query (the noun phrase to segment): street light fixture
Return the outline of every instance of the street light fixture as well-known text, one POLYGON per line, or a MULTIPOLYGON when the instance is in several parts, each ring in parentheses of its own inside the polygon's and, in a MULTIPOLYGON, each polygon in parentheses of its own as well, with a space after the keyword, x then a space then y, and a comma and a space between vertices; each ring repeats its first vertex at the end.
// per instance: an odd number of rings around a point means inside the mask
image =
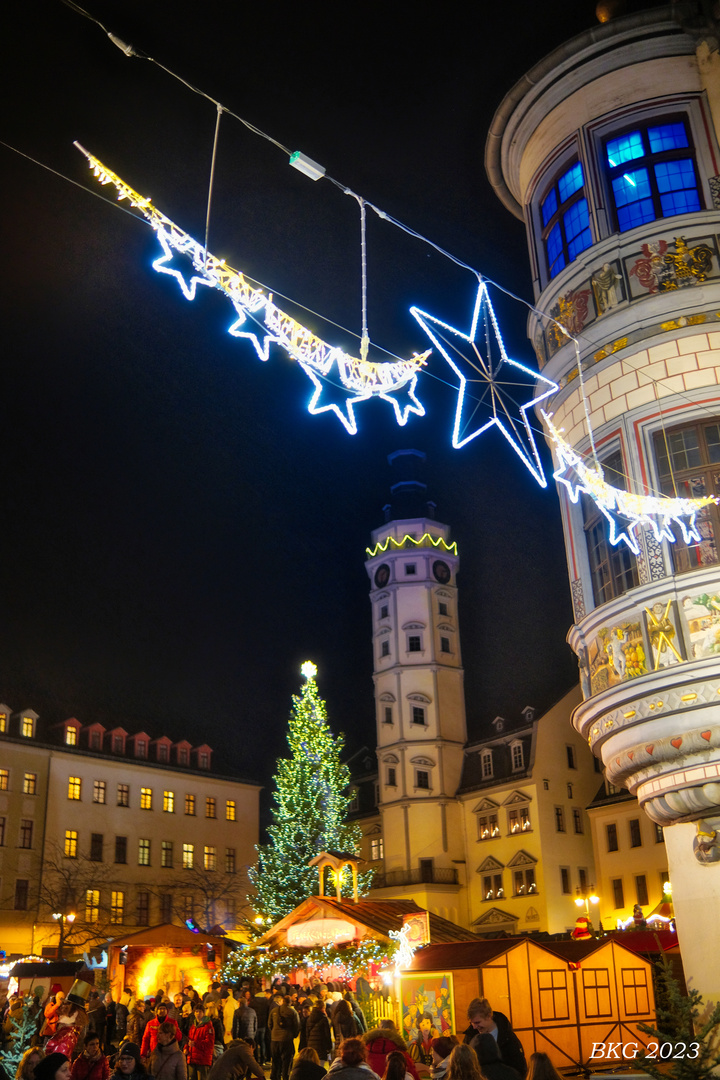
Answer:
POLYGON ((594 892, 594 886, 592 886, 590 892, 581 892, 580 888, 576 889, 577 894, 575 901, 576 906, 580 908, 584 907, 585 911, 585 915, 589 918, 590 914, 590 905, 597 905, 599 902, 599 897, 594 892))
POLYGON ((66 924, 72 925, 77 915, 73 912, 68 913, 56 912, 52 914, 52 918, 60 924, 60 934, 57 953, 57 958, 60 962, 63 958, 63 952, 65 940, 65 930, 66 924))

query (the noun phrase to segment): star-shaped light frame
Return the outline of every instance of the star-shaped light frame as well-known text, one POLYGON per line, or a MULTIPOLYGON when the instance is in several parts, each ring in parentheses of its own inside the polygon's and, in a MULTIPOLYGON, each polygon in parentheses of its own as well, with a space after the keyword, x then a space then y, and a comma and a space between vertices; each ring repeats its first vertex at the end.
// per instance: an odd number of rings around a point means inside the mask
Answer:
MULTIPOLYGON (((491 427, 496 425, 541 487, 547 487, 547 482, 527 412, 559 389, 556 383, 508 356, 488 293, 486 284, 481 281, 478 288, 469 334, 464 332, 415 306, 410 307, 411 313, 447 362, 458 379, 458 394, 452 436, 452 446, 459 450, 491 427), (468 381, 485 383, 481 401, 487 397, 491 413, 490 417, 467 434, 463 430, 463 415, 470 396, 467 390, 468 381), (506 364, 546 387, 523 404, 516 403, 506 388, 510 383, 498 379, 501 368, 506 364), (471 346, 475 358, 470 359, 446 339, 442 331, 448 332, 471 346), (458 360, 451 356, 450 349, 477 373, 477 378, 469 377, 461 370, 458 360), (480 347, 477 340, 481 323, 484 329, 485 353, 480 347), (493 360, 493 336, 499 358, 493 360)), ((477 403, 465 425, 470 427, 477 403)))
MULTIPOLYGON (((175 258, 175 253, 180 250, 177 245, 171 245, 164 229, 158 227, 156 234, 163 249, 164 254, 153 262, 153 267, 157 272, 167 274, 175 278, 178 282, 185 298, 191 301, 195 298, 197 284, 213 288, 217 286, 215 281, 202 274, 192 274, 188 280, 182 270, 170 265, 175 258)), ((187 252, 187 257, 192 259, 191 255, 187 252)))

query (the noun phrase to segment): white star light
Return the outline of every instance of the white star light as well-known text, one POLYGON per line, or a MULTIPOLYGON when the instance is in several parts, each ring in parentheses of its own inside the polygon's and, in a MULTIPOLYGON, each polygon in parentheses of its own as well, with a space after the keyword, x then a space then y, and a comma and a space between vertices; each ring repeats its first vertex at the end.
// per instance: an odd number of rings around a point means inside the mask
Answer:
POLYGON ((203 275, 193 274, 188 282, 184 273, 180 270, 168 265, 174 259, 173 248, 169 242, 165 230, 158 228, 156 232, 159 241, 164 251, 164 255, 155 260, 152 265, 157 272, 164 273, 176 278, 186 299, 193 300, 196 294, 196 288, 198 284, 210 287, 216 287, 215 281, 203 275))
POLYGON ((507 355, 485 284, 480 282, 469 333, 465 333, 414 306, 409 310, 443 356, 459 380, 457 401, 452 439, 452 446, 459 449, 494 425, 499 429, 539 484, 546 488, 547 482, 527 414, 529 410, 559 389, 556 383, 512 359, 507 355), (523 385, 508 382, 506 364, 547 387, 522 405, 515 402, 507 387, 523 385), (474 355, 470 358, 458 350, 452 342, 447 340, 442 331, 455 335, 470 346, 474 355), (472 429, 473 416, 480 404, 486 404, 491 416, 472 429), (467 382, 481 385, 479 400, 474 401, 467 392, 467 382), (482 313, 484 330, 484 352, 476 340, 482 313), (471 409, 463 422, 463 416, 469 405, 471 409), (498 378, 502 368, 505 380, 498 378), (497 357, 493 359, 493 340, 497 357), (468 374, 464 374, 460 367, 461 362, 468 374), (456 353, 455 360, 450 354, 451 349, 456 353))
POLYGON ((318 670, 316 665, 311 661, 306 661, 301 666, 301 674, 308 680, 316 676, 318 670))

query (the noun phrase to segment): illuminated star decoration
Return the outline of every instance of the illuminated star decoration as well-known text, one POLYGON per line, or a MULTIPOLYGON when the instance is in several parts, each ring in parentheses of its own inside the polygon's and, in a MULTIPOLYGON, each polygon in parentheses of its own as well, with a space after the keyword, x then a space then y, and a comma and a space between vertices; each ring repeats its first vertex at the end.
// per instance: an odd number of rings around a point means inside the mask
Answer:
POLYGON ((308 660, 301 665, 301 673, 308 681, 317 675, 318 668, 313 662, 308 660))
POLYGON ((389 930, 389 937, 397 942, 397 951, 394 959, 395 971, 396 977, 402 969, 406 970, 411 966, 415 949, 410 939, 411 929, 410 923, 405 922, 399 931, 389 930))
POLYGON ((443 356, 458 379, 458 394, 451 445, 457 450, 495 425, 499 429, 539 484, 546 488, 547 483, 527 411, 559 389, 557 384, 509 357, 506 352, 485 283, 481 281, 478 290, 469 333, 463 332, 414 306, 409 310, 443 356), (523 404, 516 402, 512 394, 521 388, 524 396, 527 391, 527 382, 511 380, 515 370, 541 384, 540 391, 523 404), (454 339, 458 339, 471 347, 461 352, 454 339), (483 413, 475 427, 475 416, 482 405, 483 413), (470 385, 476 392, 475 396, 469 392, 470 385))
POLYGON ((636 556, 640 551, 634 531, 640 525, 649 527, 658 543, 664 539, 674 544, 676 537, 669 524, 673 522, 680 528, 685 544, 699 543, 703 540, 697 528, 696 517, 703 508, 719 502, 715 496, 703 496, 695 499, 633 494, 606 482, 600 469, 588 465, 563 438, 561 430, 555 427, 549 414, 541 412, 554 445, 558 466, 553 475, 556 481, 565 487, 572 502, 576 503, 582 491, 595 501, 599 509, 610 523, 609 539, 614 546, 623 541, 636 556))
POLYGON ((332 410, 351 435, 358 431, 353 407, 375 396, 389 402, 400 425, 406 424, 410 413, 423 417, 425 410, 415 394, 418 372, 426 364, 431 350, 408 359, 379 363, 356 357, 326 343, 274 304, 272 295, 247 280, 244 275, 210 253, 156 208, 148 198, 142 196, 79 144, 74 143, 85 156, 101 184, 114 184, 120 201, 126 199, 143 214, 157 234, 163 253, 153 264, 153 268, 176 279, 186 299, 194 300, 198 284, 218 289, 232 301, 236 316, 228 331, 232 336, 249 340, 262 361, 268 361, 270 345, 275 344, 301 365, 314 387, 308 408, 314 415, 332 410), (335 391, 343 398, 341 404, 331 400, 335 391), (248 317, 257 327, 257 331, 247 329, 248 317))

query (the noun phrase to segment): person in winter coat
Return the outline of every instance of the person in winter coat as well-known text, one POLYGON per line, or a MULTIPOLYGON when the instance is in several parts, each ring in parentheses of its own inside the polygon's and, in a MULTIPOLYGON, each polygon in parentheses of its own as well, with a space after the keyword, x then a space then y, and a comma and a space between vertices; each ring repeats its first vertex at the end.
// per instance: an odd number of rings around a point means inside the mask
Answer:
POLYGON ((474 1040, 473 1045, 479 1060, 481 1071, 486 1080, 520 1080, 519 1075, 516 1070, 502 1061, 500 1057, 499 1047, 492 1035, 488 1033, 482 1033, 474 1040))
POLYGON ((290 1080, 323 1080, 326 1074, 326 1070, 322 1065, 315 1050, 310 1047, 306 1047, 299 1051, 293 1062, 293 1066, 290 1076, 290 1080))
POLYGON ((344 999, 348 1002, 357 1021, 360 1029, 360 1033, 363 1034, 368 1030, 366 1019, 362 1009, 355 997, 355 996, 350 990, 344 993, 344 999))
POLYGON ((106 1012, 105 1037, 105 1048, 108 1052, 115 1038, 115 1025, 116 1005, 109 991, 105 996, 103 1001, 106 1012))
POLYGON ((226 988, 221 991, 220 1014, 222 1019, 224 1032, 224 1042, 226 1044, 233 1040, 232 1029, 234 1019, 234 1015, 238 1007, 238 1002, 233 994, 226 988))
POLYGON ((101 1048, 104 1040, 106 1021, 105 1007, 103 999, 98 991, 91 991, 87 1006, 88 1020, 88 1032, 95 1032, 99 1037, 101 1048))
POLYGON ((187 1068, 184 1054, 180 1049, 176 1033, 178 1027, 173 1021, 165 1020, 158 1026, 155 1049, 150 1053, 149 1064, 150 1071, 155 1080, 187 1080, 187 1068))
POLYGON ((118 1052, 115 1069, 111 1076, 110 1080, 152 1080, 140 1060, 140 1047, 126 1040, 121 1046, 118 1052))
POLYGON ((432 1044, 433 1065, 432 1066, 432 1080, 446 1080, 446 1075, 449 1065, 450 1056, 454 1047, 457 1043, 455 1039, 447 1036, 441 1036, 433 1039, 432 1044))
POLYGON ((119 1044, 127 1035, 127 1023, 132 999, 132 995, 129 990, 125 990, 122 994, 120 1000, 116 1005, 115 1010, 115 1038, 119 1044))
POLYGON ((338 1046, 346 1039, 355 1038, 361 1034, 359 1023, 356 1021, 349 1003, 342 998, 334 1004, 332 1014, 331 1020, 336 1047, 338 1046))
POLYGON ((197 1001, 194 1006, 194 1021, 189 1030, 186 1050, 187 1056, 189 1080, 206 1080, 212 1064, 215 1039, 215 1033, 212 1021, 206 1014, 204 1006, 201 1001, 197 1001))
POLYGON ((256 1041, 258 1023, 256 1011, 248 1006, 244 998, 239 1004, 233 1015, 232 1028, 231 1035, 233 1040, 256 1041))
POLYGON ((250 1046, 242 1040, 237 1040, 231 1042, 212 1067, 208 1080, 242 1080, 249 1072, 259 1080, 265 1080, 265 1075, 262 1068, 253 1056, 250 1046))
POLYGON ((257 1060, 261 1066, 270 1059, 269 1031, 268 1031, 269 999, 266 992, 258 991, 247 1004, 256 1012, 257 1018, 256 1048, 257 1060))
POLYGON ((288 1080, 294 1052, 294 1039, 299 1035, 300 1025, 298 1014, 292 1006, 290 997, 285 997, 282 1004, 271 1010, 269 1016, 271 1047, 271 1080, 288 1080))
POLYGON ((170 1021, 168 1017, 168 1007, 166 1002, 162 1001, 155 1009, 155 1017, 146 1024, 142 1037, 141 1046, 141 1058, 146 1062, 157 1046, 160 1027, 165 1023, 169 1022, 173 1029, 175 1040, 180 1044, 182 1040, 182 1032, 176 1021, 170 1021))
MULTIPOLYGON (((126 1032, 126 1037, 129 1041, 142 1047, 142 1043, 148 1022, 145 1015, 145 1009, 144 1002, 140 1001, 135 1001, 130 1009, 127 1019, 126 1032)), ((141 1056, 145 1058, 145 1054, 141 1051, 141 1056)))
POLYGON ((338 1055, 328 1071, 328 1080, 380 1080, 379 1076, 371 1069, 366 1060, 367 1054, 367 1048, 360 1038, 353 1037, 345 1040, 338 1049, 338 1055))
POLYGON ((44 1011, 45 1024, 42 1029, 41 1034, 44 1038, 48 1038, 55 1034, 58 1022, 58 1012, 65 999, 65 993, 59 989, 56 993, 45 1006, 44 1011))
POLYGON ((365 1033, 363 1040, 367 1048, 368 1055, 367 1059, 371 1068, 380 1076, 384 1075, 387 1055, 396 1049, 403 1052, 406 1058, 407 1070, 415 1080, 419 1080, 417 1069, 408 1052, 407 1044, 397 1030, 393 1021, 389 1019, 382 1019, 379 1027, 365 1033))
POLYGON ((70 1076, 70 1061, 65 1055, 58 1053, 53 1053, 43 1058, 35 1068, 35 1080, 69 1080, 70 1076))
POLYGON ((320 1002, 313 1007, 308 1018, 306 1026, 306 1037, 307 1047, 315 1050, 321 1062, 328 1059, 332 1051, 332 1039, 329 1021, 325 1011, 324 1003, 320 1002))
POLYGON ((470 1026, 465 1033, 465 1042, 474 1048, 479 1035, 483 1033, 490 1033, 495 1039, 503 1062, 516 1070, 524 1080, 527 1072, 527 1066, 522 1044, 513 1030, 509 1020, 504 1014, 494 1011, 486 998, 476 998, 470 1001, 467 1012, 470 1026))
POLYGON ((106 1056, 102 1053, 99 1036, 94 1032, 89 1032, 85 1037, 82 1052, 71 1065, 71 1080, 108 1080, 110 1073, 109 1061, 106 1056))

